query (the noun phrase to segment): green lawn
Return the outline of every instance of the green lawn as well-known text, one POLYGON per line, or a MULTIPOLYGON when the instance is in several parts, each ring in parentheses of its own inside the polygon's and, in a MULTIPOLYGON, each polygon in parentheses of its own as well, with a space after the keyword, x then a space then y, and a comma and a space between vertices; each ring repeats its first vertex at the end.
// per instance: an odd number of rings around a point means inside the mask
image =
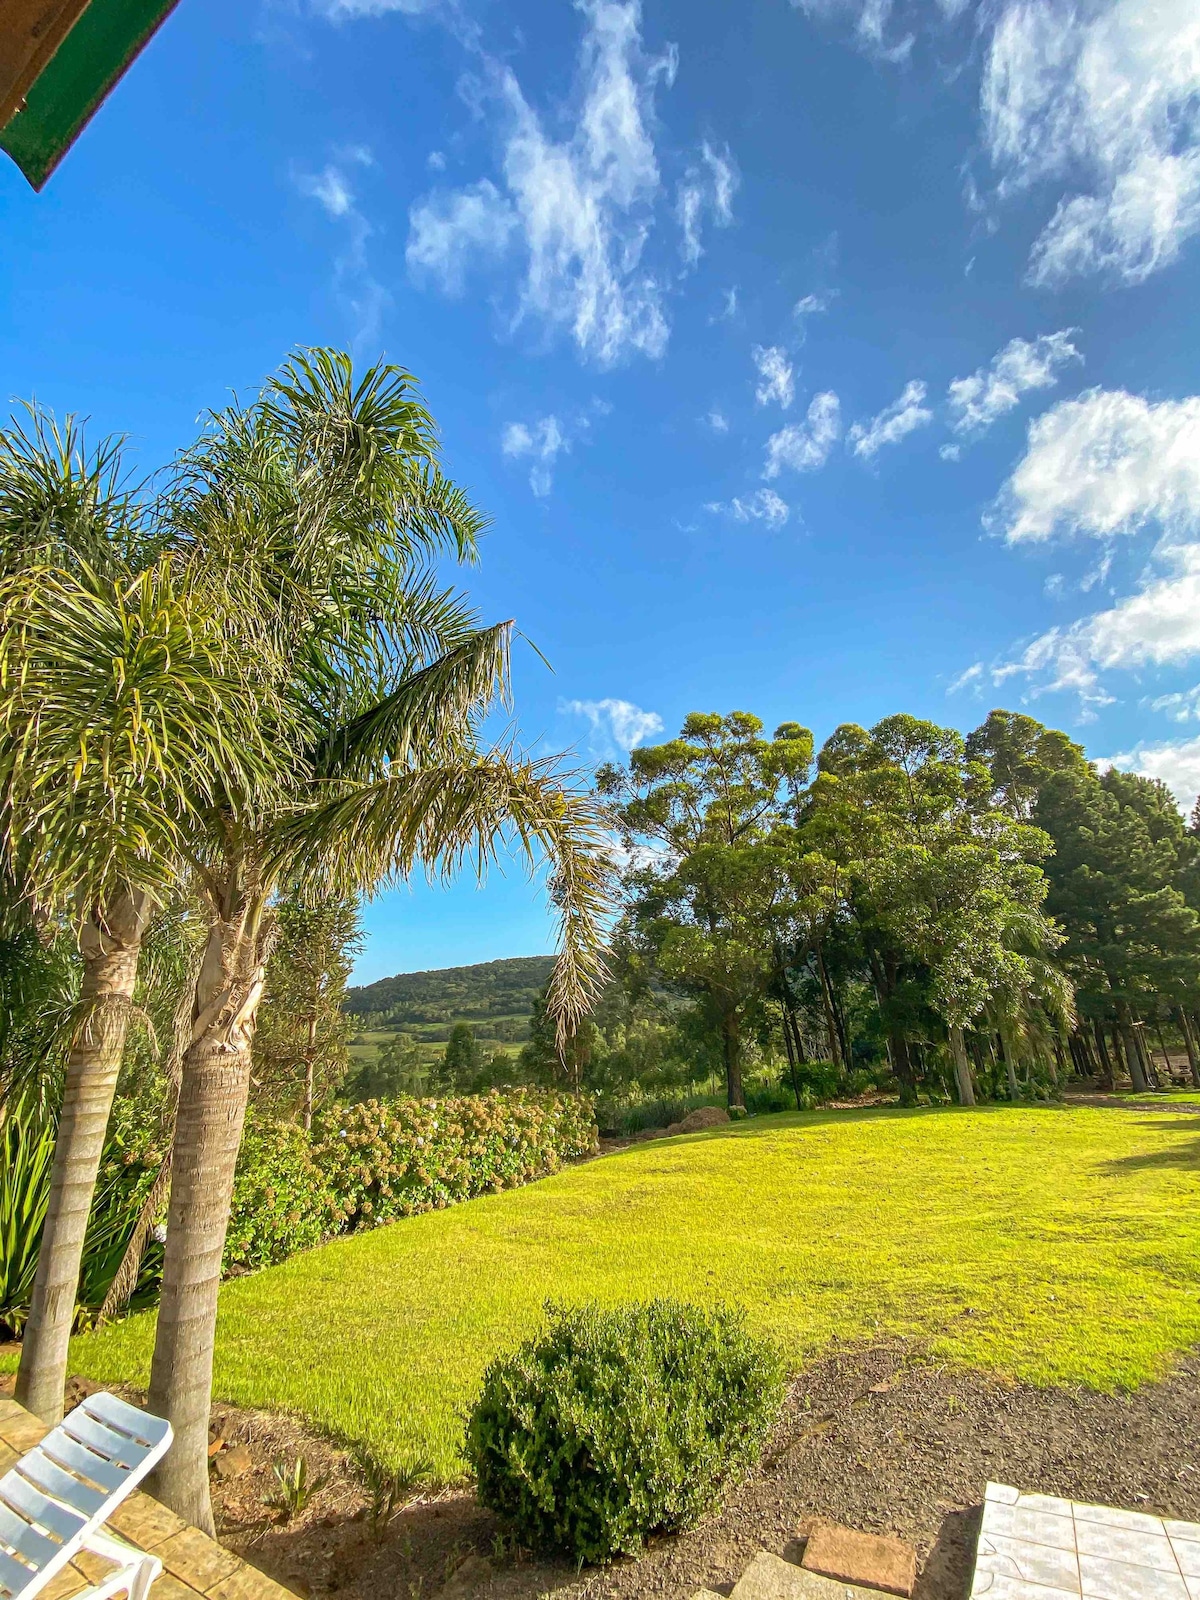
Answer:
MULTIPOLYGON (((743 1304, 755 1326, 774 1335, 796 1365, 831 1339, 901 1333, 928 1338, 941 1355, 1035 1381, 1131 1387, 1164 1371, 1174 1353, 1200 1339, 1200 1128, 1190 1117, 1155 1112, 996 1108, 764 1116, 714 1133, 644 1144, 527 1187, 339 1241, 223 1288, 215 1378, 216 1394, 241 1405, 295 1410, 338 1436, 365 1441, 390 1460, 430 1457, 442 1472, 454 1471, 462 1414, 488 1358, 534 1327, 546 1297, 621 1299, 659 1294, 743 1304)), ((145 1381, 154 1329, 150 1315, 75 1341, 71 1367, 96 1379, 145 1381)))

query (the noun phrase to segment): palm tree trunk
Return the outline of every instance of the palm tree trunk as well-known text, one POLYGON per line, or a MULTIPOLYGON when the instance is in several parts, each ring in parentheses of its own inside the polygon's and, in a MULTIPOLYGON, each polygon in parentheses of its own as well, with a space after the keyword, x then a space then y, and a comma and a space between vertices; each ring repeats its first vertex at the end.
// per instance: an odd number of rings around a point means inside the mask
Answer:
POLYGON ((155 906, 149 895, 139 892, 122 892, 99 917, 84 924, 80 938, 83 967, 79 1019, 70 1048, 55 1150, 49 1202, 41 1239, 30 1313, 25 1332, 15 1390, 17 1401, 52 1426, 62 1420, 69 1339, 73 1325, 84 1242, 131 1010, 142 938, 155 906))
POLYGON ((1000 1056, 1005 1068, 1007 1089, 1010 1101, 1015 1103, 1020 1097, 1020 1090, 1011 1051, 1001 1034, 997 1034, 997 1043, 1000 1056))
POLYGON ((176 1438, 154 1477, 153 1492, 179 1515, 211 1535, 214 1529, 208 1482, 207 1448, 218 1288, 236 1166, 250 1084, 251 1043, 263 986, 263 943, 254 930, 260 906, 242 907, 240 916, 213 924, 197 985, 193 1038, 185 1055, 176 1124, 163 1280, 148 1400, 150 1411, 170 1420, 176 1438))
POLYGON ((969 1064, 966 1051, 963 1030, 960 1025, 954 1024, 949 1029, 959 1101, 962 1106, 974 1106, 976 1102, 969 1064))

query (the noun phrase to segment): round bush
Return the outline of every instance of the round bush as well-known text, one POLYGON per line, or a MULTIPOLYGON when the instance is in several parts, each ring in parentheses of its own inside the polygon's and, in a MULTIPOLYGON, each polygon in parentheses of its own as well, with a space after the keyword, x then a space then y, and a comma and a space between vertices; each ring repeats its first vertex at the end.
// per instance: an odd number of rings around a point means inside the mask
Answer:
POLYGON ((756 1461, 783 1398, 783 1369, 775 1347, 747 1333, 741 1314, 658 1300, 616 1309, 589 1306, 551 1309, 549 1328, 487 1368, 482 1392, 468 1419, 465 1449, 481 1502, 499 1514, 526 1548, 569 1556, 577 1562, 601 1562, 640 1549, 647 1535, 690 1527, 719 1502, 722 1486, 756 1461))

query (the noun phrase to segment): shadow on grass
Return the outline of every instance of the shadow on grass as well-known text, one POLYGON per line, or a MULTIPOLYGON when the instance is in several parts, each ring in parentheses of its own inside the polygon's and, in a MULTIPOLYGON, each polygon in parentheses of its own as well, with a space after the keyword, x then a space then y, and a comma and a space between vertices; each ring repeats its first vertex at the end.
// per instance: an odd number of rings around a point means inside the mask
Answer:
MULTIPOLYGON (((1112 1159, 1097 1170, 1108 1176, 1121 1176, 1130 1172, 1174 1169, 1191 1172, 1200 1172, 1200 1138, 1192 1136, 1185 1141, 1179 1141, 1166 1148, 1150 1152, 1142 1152, 1112 1159)), ((1170 1120, 1156 1122, 1148 1125, 1154 1130, 1178 1134, 1181 1128, 1173 1115, 1170 1120)))

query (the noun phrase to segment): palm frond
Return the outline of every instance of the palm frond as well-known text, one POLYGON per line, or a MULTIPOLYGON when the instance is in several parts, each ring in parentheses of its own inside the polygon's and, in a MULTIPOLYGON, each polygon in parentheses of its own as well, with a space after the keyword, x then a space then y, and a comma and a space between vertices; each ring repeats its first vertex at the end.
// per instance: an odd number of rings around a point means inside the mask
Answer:
POLYGON ((463 731, 499 697, 506 698, 509 684, 509 651, 512 623, 505 622, 474 634, 449 653, 406 677, 397 688, 325 738, 312 754, 310 765, 318 778, 354 779, 371 775, 388 762, 410 767, 418 753, 447 752, 462 743, 463 731))
POLYGON ((32 403, 24 405, 25 416, 0 432, 0 576, 36 565, 63 566, 78 560, 105 571, 137 564, 136 550, 151 537, 144 488, 131 481, 124 466, 124 438, 112 435, 89 447, 83 425, 71 415, 61 423, 32 403))
POLYGON ((278 791, 282 750, 271 734, 270 692, 238 651, 229 649, 220 615, 201 607, 169 555, 132 578, 113 579, 81 565, 77 573, 54 571, 13 575, 0 584, 0 818, 14 860, 28 839, 37 845, 24 856, 38 896, 53 903, 71 889, 91 900, 117 881, 152 890, 169 880, 180 821, 194 807, 235 792, 278 791))
POLYGON ((318 870, 341 890, 372 892, 381 880, 406 880, 418 866, 449 879, 467 864, 481 877, 506 846, 523 855, 531 867, 545 860, 551 871, 550 891, 560 922, 559 955, 549 989, 548 1007, 563 1042, 591 1007, 607 975, 603 952, 610 909, 610 842, 604 809, 594 797, 567 788, 552 761, 526 761, 509 750, 494 750, 484 755, 392 771, 373 782, 331 787, 333 797, 288 820, 279 830, 280 863, 285 853, 293 871, 318 870))

